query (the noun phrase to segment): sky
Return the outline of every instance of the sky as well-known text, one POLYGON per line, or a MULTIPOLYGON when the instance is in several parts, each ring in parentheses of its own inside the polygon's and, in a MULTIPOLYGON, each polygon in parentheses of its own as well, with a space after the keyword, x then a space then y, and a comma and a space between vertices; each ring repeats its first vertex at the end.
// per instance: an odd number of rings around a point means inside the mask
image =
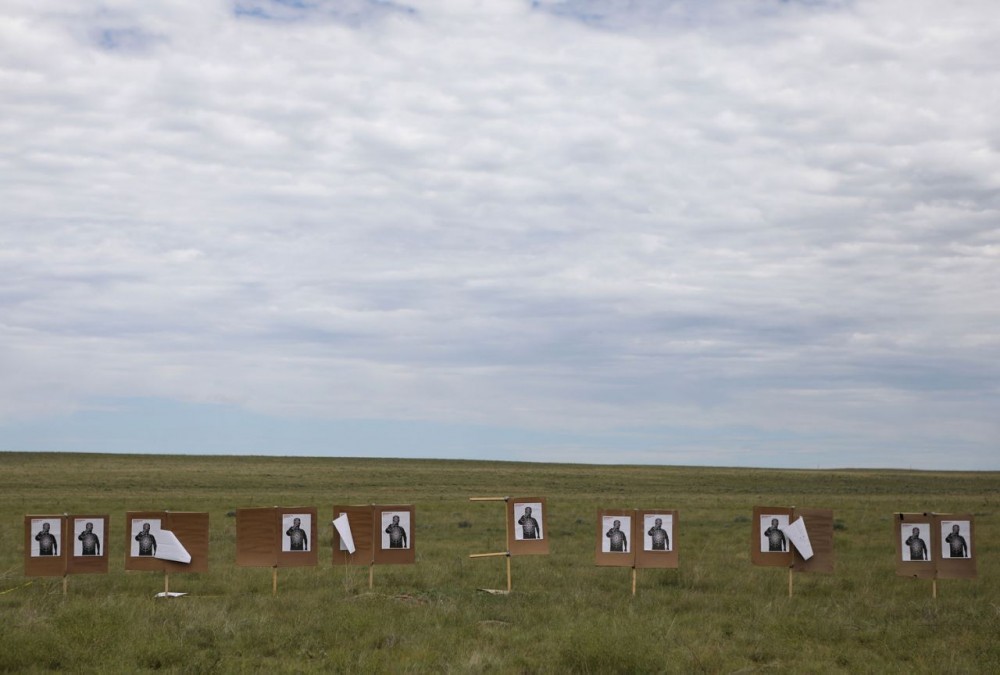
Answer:
POLYGON ((5 0, 0 15, 0 450, 491 459, 519 461, 811 468, 1000 469, 1000 52, 1000 15, 993 0, 231 0, 119 1, 5 0))

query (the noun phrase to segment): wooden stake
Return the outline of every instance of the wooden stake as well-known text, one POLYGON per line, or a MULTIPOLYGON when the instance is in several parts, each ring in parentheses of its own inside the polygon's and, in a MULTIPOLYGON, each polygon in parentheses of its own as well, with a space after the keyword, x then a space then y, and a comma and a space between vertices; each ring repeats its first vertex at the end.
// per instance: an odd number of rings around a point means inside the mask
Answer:
POLYGON ((374 563, 373 563, 369 565, 369 587, 370 591, 373 587, 374 569, 374 563))
MULTIPOLYGON (((507 551, 506 567, 507 575, 507 592, 510 593, 512 589, 511 560, 510 550, 507 551)), ((508 517, 508 513, 506 507, 504 516, 505 522, 505 545, 510 546, 510 531, 512 518, 508 517)), ((504 498, 505 505, 509 498, 504 498)))
POLYGON ((278 569, 276 566, 272 568, 272 593, 275 597, 277 593, 278 581, 278 569))
POLYGON ((794 572, 792 567, 789 567, 788 584, 788 596, 789 598, 793 597, 793 576, 794 572))
POLYGON ((164 576, 164 596, 165 598, 169 597, 169 572, 165 571, 164 576))
MULTIPOLYGON (((510 532, 512 516, 511 517, 509 513, 505 508, 504 520, 505 518, 505 545, 509 546, 510 538, 510 532)), ((504 502, 508 501, 505 497, 504 502)))
MULTIPOLYGON (((64 597, 68 592, 68 575, 64 566, 64 571, 62 588, 64 597)), ((69 514, 64 512, 63 517, 63 526, 64 528, 68 525, 67 521, 69 517, 69 514)), ((62 544, 59 545, 62 546, 62 544)))
POLYGON ((636 595, 637 577, 637 571, 635 567, 632 567, 632 595, 634 596, 636 595))
POLYGON ((937 598, 937 580, 936 578, 932 580, 932 598, 937 598))

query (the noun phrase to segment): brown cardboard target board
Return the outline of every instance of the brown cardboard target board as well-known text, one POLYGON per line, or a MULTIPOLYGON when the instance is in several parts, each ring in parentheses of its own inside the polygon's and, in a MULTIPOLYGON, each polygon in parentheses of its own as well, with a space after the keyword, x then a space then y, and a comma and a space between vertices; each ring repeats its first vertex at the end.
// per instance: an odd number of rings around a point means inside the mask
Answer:
POLYGON ((69 515, 65 514, 48 516, 25 515, 25 576, 64 576, 70 574, 103 574, 108 572, 108 556, 106 534, 109 530, 109 515, 69 515))
POLYGON ((649 568, 677 568, 679 564, 677 544, 677 535, 679 520, 677 511, 665 509, 602 509, 597 511, 597 527, 595 547, 595 561, 598 566, 649 568))
POLYGON ((377 535, 374 539, 374 564, 415 564, 415 517, 414 508, 409 505, 382 506, 377 504, 374 508, 373 524, 378 530, 377 535))
POLYGON ((803 572, 833 574, 835 558, 833 544, 834 520, 833 511, 829 509, 801 508, 794 508, 793 513, 796 519, 800 516, 804 522, 813 555, 806 560, 798 548, 793 545, 793 561, 792 566, 796 571, 803 572))
POLYGON ((932 579, 937 578, 932 546, 933 516, 927 513, 898 513, 895 520, 896 568, 897 575, 923 579, 932 579))
POLYGON ((597 566, 624 567, 635 567, 635 552, 637 511, 633 510, 611 509, 600 509, 597 513, 597 524, 595 548, 595 561, 597 566))
POLYGON ((828 509, 777 507, 758 507, 753 508, 751 547, 751 560, 754 565, 784 567, 804 572, 834 573, 833 523, 833 511, 828 509), (805 553, 793 543, 797 537, 805 553), (800 531, 798 521, 801 517, 803 527, 800 531))
POLYGON ((942 514, 926 513, 897 513, 894 519, 894 534, 896 546, 896 575, 924 579, 974 579, 977 575, 974 545, 974 520, 972 514, 942 514))
POLYGON ((751 560, 754 565, 761 566, 789 567, 793 561, 791 546, 783 532, 792 520, 793 509, 786 507, 753 507, 751 546, 751 560))
POLYGON ((936 536, 939 555, 937 562, 937 579, 973 579, 977 577, 976 561, 973 548, 975 533, 973 514, 935 514, 936 536))
POLYGON ((87 514, 67 516, 67 532, 70 539, 65 549, 69 556, 66 570, 70 574, 104 574, 108 572, 109 562, 109 553, 107 544, 107 535, 110 531, 110 518, 106 515, 87 514))
POLYGON ((346 514, 356 552, 351 554, 339 531, 334 527, 333 548, 333 565, 415 564, 415 508, 411 505, 368 505, 364 506, 333 506, 334 519, 346 514))
POLYGON ((162 571, 169 574, 181 572, 200 573, 208 572, 209 524, 209 514, 204 512, 142 511, 126 512, 125 529, 125 570, 162 571), (176 561, 176 554, 185 552, 191 557, 189 562, 176 561))
POLYGON ((679 514, 678 510, 654 509, 643 510, 639 509, 636 517, 635 548, 636 568, 658 568, 675 569, 679 567, 679 514))
POLYGON ((549 545, 546 498, 542 497, 518 497, 507 500, 507 545, 510 556, 531 555, 549 555, 549 545))
POLYGON ((236 512, 237 546, 236 562, 238 566, 251 567, 277 567, 277 552, 280 546, 279 526, 275 507, 265 508, 239 508, 236 512))
POLYGON ((374 524, 375 513, 372 505, 353 506, 341 505, 334 505, 333 510, 334 519, 346 514, 355 549, 352 555, 336 527, 333 533, 333 565, 359 565, 368 566, 374 564, 374 524))
POLYGON ((314 566, 318 565, 317 532, 317 509, 313 507, 265 507, 237 509, 237 565, 252 567, 291 567, 314 566))
POLYGON ((24 519, 24 567, 26 576, 62 576, 66 575, 67 559, 65 548, 66 538, 65 533, 66 520, 64 515, 26 515, 24 519))

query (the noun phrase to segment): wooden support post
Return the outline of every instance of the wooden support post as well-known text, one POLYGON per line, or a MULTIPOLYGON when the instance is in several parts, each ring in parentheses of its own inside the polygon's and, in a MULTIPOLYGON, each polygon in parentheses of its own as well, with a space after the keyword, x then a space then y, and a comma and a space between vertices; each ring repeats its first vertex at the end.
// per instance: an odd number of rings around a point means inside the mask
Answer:
POLYGON ((169 597, 169 572, 164 571, 164 596, 165 598, 169 597))
MULTIPOLYGON (((508 549, 506 563, 507 579, 507 592, 510 593, 512 589, 511 560, 510 552, 508 549)), ((505 544, 510 547, 510 535, 511 519, 507 517, 506 509, 505 512, 505 544)), ((509 498, 504 498, 506 504, 509 498)))
POLYGON ((276 596, 277 592, 278 582, 278 570, 277 566, 272 568, 272 595, 276 596))
POLYGON ((936 578, 932 580, 932 598, 936 599, 937 597, 937 580, 936 578))
MULTIPOLYGON (((64 568, 64 572, 62 586, 63 596, 67 595, 68 591, 68 574, 64 568)), ((63 515, 63 519, 64 527, 66 527, 69 516, 70 515, 64 511, 63 515)))
MULTIPOLYGON (((507 584, 506 593, 508 594, 512 591, 511 558, 510 550, 501 552, 476 554, 470 554, 469 558, 479 558, 504 556, 507 558, 506 565, 507 584)), ((469 501, 497 501, 508 502, 511 497, 470 497, 469 501)), ((505 512, 505 526, 506 536, 505 543, 510 541, 510 523, 505 512)), ((504 591, 496 590, 480 589, 490 593, 504 593, 504 591)))
POLYGON ((632 595, 634 596, 636 595, 637 581, 637 572, 636 567, 632 566, 632 595))
POLYGON ((789 567, 788 580, 788 596, 789 598, 793 597, 793 589, 794 569, 791 567, 789 567))
POLYGON ((373 589, 374 569, 374 563, 369 564, 369 590, 373 589))

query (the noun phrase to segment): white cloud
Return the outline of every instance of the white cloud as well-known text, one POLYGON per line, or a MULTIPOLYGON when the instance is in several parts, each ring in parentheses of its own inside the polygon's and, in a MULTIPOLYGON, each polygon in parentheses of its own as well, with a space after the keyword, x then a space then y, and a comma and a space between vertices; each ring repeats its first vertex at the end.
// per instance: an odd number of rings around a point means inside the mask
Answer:
MULTIPOLYGON (((989 3, 805 2, 799 3, 385 2, 240 2, 231 3, 16 3, 0 13, 0 136, 6 151, 0 161, 0 363, 0 421, 59 414, 112 396, 228 403, 279 416, 392 418, 594 431, 681 427, 757 429, 759 445, 774 433, 813 434, 817 450, 846 429, 894 463, 914 440, 941 451, 951 437, 973 448, 969 465, 995 466, 1000 297, 1000 142, 997 28, 989 3)), ((669 462, 669 432, 657 448, 669 462)))

